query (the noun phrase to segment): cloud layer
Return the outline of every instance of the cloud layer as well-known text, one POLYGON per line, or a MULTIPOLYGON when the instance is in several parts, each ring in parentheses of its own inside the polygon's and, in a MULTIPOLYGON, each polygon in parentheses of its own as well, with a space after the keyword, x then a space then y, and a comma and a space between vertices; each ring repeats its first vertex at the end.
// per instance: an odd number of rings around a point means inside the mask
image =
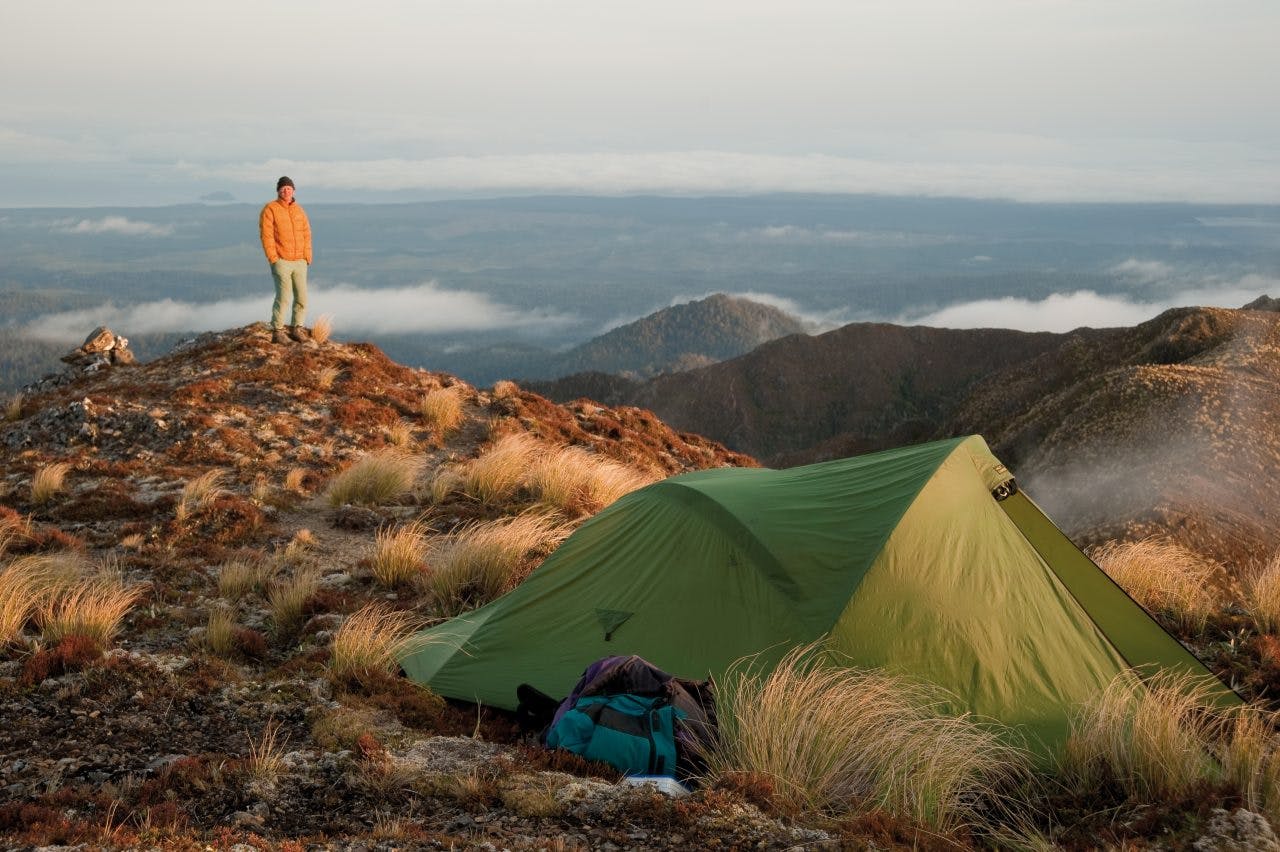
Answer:
POLYGON ((1053 294, 1039 301, 1010 297, 966 302, 927 312, 906 313, 888 321, 900 324, 953 328, 1009 328, 1027 331, 1065 332, 1081 327, 1108 327, 1131 326, 1141 323, 1172 307, 1203 306, 1238 308, 1265 293, 1280 292, 1280 279, 1251 274, 1232 282, 1210 283, 1172 293, 1165 297, 1152 300, 1139 300, 1125 295, 1102 295, 1089 290, 1053 294))
MULTIPOLYGON (((372 290, 343 285, 314 287, 308 308, 309 321, 326 314, 336 317, 335 334, 342 336, 389 334, 436 334, 509 329, 526 334, 550 332, 576 322, 576 318, 552 311, 530 311, 498 303, 481 293, 443 290, 433 281, 414 286, 372 290)), ((20 330, 25 336, 60 343, 79 343, 87 329, 104 324, 127 336, 136 334, 219 330, 267 320, 270 313, 270 295, 198 304, 167 299, 125 306, 106 303, 97 307, 42 316, 20 330)))

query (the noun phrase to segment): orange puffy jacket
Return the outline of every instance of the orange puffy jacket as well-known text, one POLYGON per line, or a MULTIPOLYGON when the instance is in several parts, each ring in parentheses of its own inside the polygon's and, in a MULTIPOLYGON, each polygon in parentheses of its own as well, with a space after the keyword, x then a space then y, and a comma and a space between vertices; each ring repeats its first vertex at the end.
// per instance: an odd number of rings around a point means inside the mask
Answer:
POLYGON ((263 249, 270 264, 279 259, 292 260, 305 260, 309 265, 312 261, 312 251, 311 232, 307 215, 301 206, 295 202, 287 205, 277 198, 265 205, 260 216, 260 232, 263 249))

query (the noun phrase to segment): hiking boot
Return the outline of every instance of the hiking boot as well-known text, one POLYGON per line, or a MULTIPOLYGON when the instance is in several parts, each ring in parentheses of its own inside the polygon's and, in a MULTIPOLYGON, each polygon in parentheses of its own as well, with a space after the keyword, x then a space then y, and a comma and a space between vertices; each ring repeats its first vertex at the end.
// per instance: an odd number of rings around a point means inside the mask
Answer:
POLYGON ((275 328, 272 332, 271 341, 275 344, 289 343, 289 338, 284 329, 282 328, 275 328))
POLYGON ((309 335, 304 326, 288 326, 288 336, 293 340, 297 342, 304 342, 309 339, 309 335))

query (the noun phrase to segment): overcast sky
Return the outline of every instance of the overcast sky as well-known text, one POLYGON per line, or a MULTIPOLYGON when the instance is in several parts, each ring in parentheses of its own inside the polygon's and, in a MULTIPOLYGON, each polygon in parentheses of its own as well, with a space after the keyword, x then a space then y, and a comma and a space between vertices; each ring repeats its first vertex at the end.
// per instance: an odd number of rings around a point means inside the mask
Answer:
POLYGON ((291 174, 304 200, 364 199, 398 189, 415 198, 526 191, 659 192, 851 191, 1065 200, 1162 200, 1280 202, 1280 3, 1275 0, 749 0, 615 2, 611 0, 475 0, 440 2, 233 0, 197 4, 142 0, 4 2, 0 18, 0 206, 181 203, 218 191, 252 202, 271 196, 277 175, 291 174))

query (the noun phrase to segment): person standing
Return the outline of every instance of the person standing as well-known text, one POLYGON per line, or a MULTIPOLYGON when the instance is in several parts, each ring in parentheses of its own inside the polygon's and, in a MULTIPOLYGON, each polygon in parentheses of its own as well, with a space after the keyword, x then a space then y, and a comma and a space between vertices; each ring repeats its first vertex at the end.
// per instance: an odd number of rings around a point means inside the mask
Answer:
POLYGON ((272 343, 285 343, 289 338, 300 343, 308 338, 304 325, 307 295, 307 270, 312 261, 311 229, 306 213, 294 198, 295 186, 290 177, 282 176, 277 183, 277 198, 265 205, 260 216, 260 231, 263 248, 271 268, 275 286, 275 299, 271 310, 272 343), (292 297, 291 319, 287 331, 283 326, 284 305, 292 297))

